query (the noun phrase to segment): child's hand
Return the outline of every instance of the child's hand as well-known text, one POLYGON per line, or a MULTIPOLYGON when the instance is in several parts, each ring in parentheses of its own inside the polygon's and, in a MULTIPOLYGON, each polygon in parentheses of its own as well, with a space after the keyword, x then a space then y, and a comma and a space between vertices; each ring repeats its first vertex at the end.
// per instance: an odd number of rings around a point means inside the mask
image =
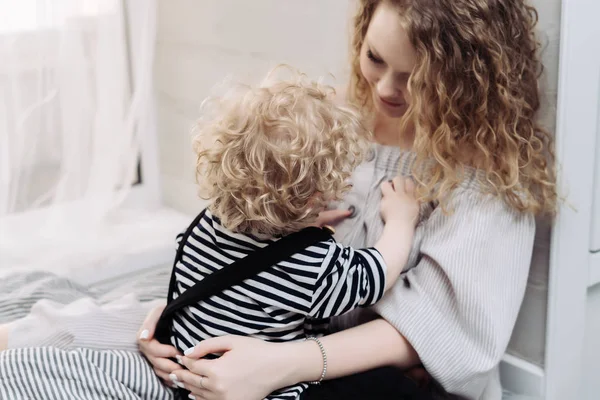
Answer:
POLYGON ((386 224, 393 223, 397 223, 414 227, 418 219, 420 208, 415 196, 415 187, 414 182, 409 178, 397 177, 391 182, 384 182, 381 186, 382 193, 381 210, 382 218, 386 224))
POLYGON ((344 220, 352 214, 352 211, 348 210, 341 210, 335 209, 333 210, 327 210, 320 213, 317 219, 313 225, 318 227, 322 227, 326 225, 329 226, 335 226, 344 220))

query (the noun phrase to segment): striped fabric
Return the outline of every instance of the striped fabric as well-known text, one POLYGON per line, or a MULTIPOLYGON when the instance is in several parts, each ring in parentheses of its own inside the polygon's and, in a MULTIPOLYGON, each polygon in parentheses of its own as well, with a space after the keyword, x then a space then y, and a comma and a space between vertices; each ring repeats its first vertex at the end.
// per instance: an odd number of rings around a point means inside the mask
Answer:
MULTIPOLYGON (((372 305, 382 297, 385 283, 385 265, 381 254, 375 249, 356 250, 330 240, 315 244, 251 278, 193 306, 187 307, 174 317, 172 343, 182 352, 206 338, 231 334, 256 337, 266 341, 279 342, 303 340, 308 336, 321 336, 327 332, 329 317, 341 315, 357 307, 372 305)), ((174 298, 178 297, 198 281, 274 241, 231 232, 222 226, 217 219, 207 211, 184 244, 182 257, 175 267, 176 284, 174 298)), ((308 385, 302 384, 275 393, 268 399, 296 399, 308 385)))
POLYGON ((64 350, 54 347, 37 347, 31 348, 11 349, 0 353, 0 399, 21 400, 46 399, 57 400, 82 400, 105 399, 136 400, 140 399, 171 400, 173 396, 172 391, 164 387, 155 376, 148 363, 136 353, 124 351, 103 351, 86 349, 64 350))
POLYGON ((149 309, 156 305, 155 300, 163 302, 167 291, 170 266, 161 265, 134 276, 126 274, 115 279, 84 287, 66 278, 43 272, 33 272, 5 274, 0 278, 0 323, 11 323, 9 338, 9 350, 0 352, 0 399, 21 400, 43 399, 68 400, 173 399, 173 391, 162 384, 137 349, 136 333, 149 309))
POLYGON ((36 273, 12 274, 4 277, 0 281, 0 286, 2 289, 0 292, 0 324, 6 323, 28 315, 32 307, 40 300, 44 299, 64 304, 93 294, 89 289, 76 284, 66 278, 61 278, 46 272, 38 272, 36 273))

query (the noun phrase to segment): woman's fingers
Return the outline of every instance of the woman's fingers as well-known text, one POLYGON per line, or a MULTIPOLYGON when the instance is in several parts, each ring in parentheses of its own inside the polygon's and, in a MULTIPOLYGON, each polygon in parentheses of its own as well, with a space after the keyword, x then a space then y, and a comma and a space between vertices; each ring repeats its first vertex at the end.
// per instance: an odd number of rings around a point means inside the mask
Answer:
POLYGON ((205 390, 211 390, 211 381, 207 376, 194 373, 194 372, 183 369, 180 369, 175 371, 169 375, 169 379, 173 382, 177 384, 178 381, 181 384, 187 389, 192 391, 205 390))
POLYGON ((210 379, 205 376, 192 373, 188 371, 184 371, 189 373, 186 373, 183 378, 184 383, 189 383, 193 387, 198 388, 202 390, 211 390, 211 384, 210 379))
POLYGON ((156 370, 160 370, 169 373, 182 368, 180 365, 166 358, 150 356, 147 356, 147 358, 154 368, 156 370))
POLYGON ((170 373, 165 372, 160 370, 154 369, 154 373, 168 386, 173 387, 177 387, 172 381, 170 378, 170 373))
POLYGON ((180 354, 174 346, 162 344, 154 339, 147 341, 140 341, 139 344, 140 350, 147 356, 159 357, 168 358, 173 358, 180 354))
POLYGON ((175 368, 165 368, 164 366, 161 368, 157 366, 156 359, 149 357, 148 360, 152 365, 154 373, 168 386, 175 388, 177 387, 172 380, 171 377, 172 372, 181 368, 182 367, 177 365, 175 368))
POLYGON ((198 359, 204 357, 209 354, 217 354, 224 353, 232 348, 237 337, 235 336, 230 335, 224 336, 211 338, 203 340, 196 346, 185 351, 184 354, 187 358, 198 359))
POLYGON ((184 366, 190 371, 195 374, 205 376, 211 375, 211 360, 201 359, 192 359, 184 356, 181 359, 184 366))
POLYGON ((196 400, 211 400, 220 398, 217 395, 210 391, 205 389, 192 386, 191 387, 187 387, 185 388, 191 392, 191 393, 188 397, 189 399, 196 400))
POLYGON ((191 393, 188 397, 189 399, 194 400, 212 400, 217 398, 214 394, 209 391, 203 389, 195 388, 188 388, 188 389, 191 393))
POLYGON ((147 316, 138 332, 138 336, 139 340, 149 340, 153 337, 155 329, 161 314, 167 304, 163 304, 153 308, 147 316))
POLYGON ((170 377, 170 373, 182 368, 178 364, 174 363, 167 359, 152 357, 151 356, 147 357, 153 368, 154 373, 169 386, 173 387, 173 383, 170 377))

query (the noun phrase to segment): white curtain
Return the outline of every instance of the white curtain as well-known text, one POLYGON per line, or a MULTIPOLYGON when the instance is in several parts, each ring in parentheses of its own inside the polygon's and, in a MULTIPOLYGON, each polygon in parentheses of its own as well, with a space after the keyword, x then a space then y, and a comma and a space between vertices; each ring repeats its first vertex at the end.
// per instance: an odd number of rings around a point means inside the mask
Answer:
MULTIPOLYGON (((122 203, 138 178, 137 169, 143 132, 151 107, 152 67, 156 28, 155 24, 156 0, 0 0, 0 224, 15 220, 16 216, 34 215, 35 225, 27 228, 45 232, 48 237, 78 237, 95 224, 101 224, 108 214, 122 203)), ((0 242, 4 245, 19 236, 12 225, 10 231, 0 230, 0 242)))

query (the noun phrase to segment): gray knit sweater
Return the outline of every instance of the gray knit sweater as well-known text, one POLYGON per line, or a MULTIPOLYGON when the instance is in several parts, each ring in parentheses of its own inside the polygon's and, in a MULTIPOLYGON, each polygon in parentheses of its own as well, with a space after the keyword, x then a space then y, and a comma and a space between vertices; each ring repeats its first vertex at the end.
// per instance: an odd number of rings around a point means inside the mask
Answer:
MULTIPOLYGON (((397 328, 415 348, 427 370, 448 392, 471 399, 495 400, 502 398, 497 368, 508 344, 525 291, 533 247, 535 224, 533 215, 520 213, 509 207, 498 197, 483 194, 477 175, 483 171, 469 170, 459 188, 454 191, 450 204, 451 214, 446 214, 438 207, 424 206, 407 266, 398 282, 375 307, 375 311, 397 328)), ((358 168, 352 178, 353 188, 339 207, 355 207, 354 215, 337 227, 337 239, 345 244, 360 247, 374 245, 382 232, 383 223, 379 214, 380 183, 399 174, 408 175, 416 154, 392 147, 373 145, 369 160, 358 168)), ((356 316, 349 316, 343 325, 356 321, 356 316)))

